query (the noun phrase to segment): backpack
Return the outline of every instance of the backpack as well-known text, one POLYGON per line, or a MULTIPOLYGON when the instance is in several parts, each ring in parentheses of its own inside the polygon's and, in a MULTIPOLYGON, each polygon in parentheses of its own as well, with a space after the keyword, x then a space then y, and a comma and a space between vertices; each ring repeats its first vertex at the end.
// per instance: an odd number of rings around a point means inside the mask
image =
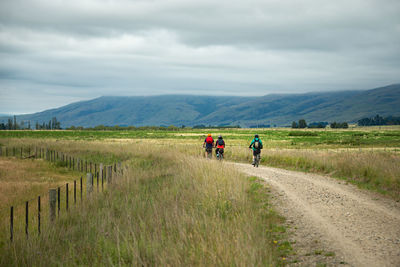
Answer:
POLYGON ((213 141, 212 137, 207 137, 206 140, 207 145, 208 144, 212 144, 213 142, 213 141))
POLYGON ((223 139, 218 139, 217 143, 219 143, 217 144, 221 146, 225 144, 224 143, 223 139))
POLYGON ((254 144, 254 148, 258 150, 261 149, 262 149, 262 144, 261 144, 259 139, 255 140, 254 144))

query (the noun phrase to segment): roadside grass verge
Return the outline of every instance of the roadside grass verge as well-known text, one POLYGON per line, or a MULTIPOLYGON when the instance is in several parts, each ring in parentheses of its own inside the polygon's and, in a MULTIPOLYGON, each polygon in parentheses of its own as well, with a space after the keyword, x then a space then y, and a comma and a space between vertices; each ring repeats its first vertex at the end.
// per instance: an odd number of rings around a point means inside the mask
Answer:
POLYGON ((213 266, 217 265, 244 266, 277 266, 285 264, 283 258, 292 248, 283 240, 285 230, 281 225, 283 219, 277 215, 268 202, 268 190, 254 178, 250 179, 224 163, 194 158, 175 151, 163 151, 159 148, 136 145, 125 163, 124 175, 102 194, 94 195, 83 205, 60 217, 54 226, 43 231, 41 237, 33 236, 26 240, 24 236, 16 238, 14 243, 2 247, 0 265, 30 265, 37 266, 60 265, 142 265, 173 266, 192 265, 213 266))
MULTIPOLYGON (((291 150, 271 150, 265 149, 262 151, 261 164, 275 167, 325 174, 347 181, 363 188, 376 191, 382 194, 387 195, 396 200, 400 200, 400 154, 396 153, 381 151, 333 150, 323 151, 325 150, 299 150, 295 149, 291 150)), ((227 153, 234 161, 242 161, 250 162, 252 159, 251 153, 245 149, 233 149, 231 156, 227 153)))

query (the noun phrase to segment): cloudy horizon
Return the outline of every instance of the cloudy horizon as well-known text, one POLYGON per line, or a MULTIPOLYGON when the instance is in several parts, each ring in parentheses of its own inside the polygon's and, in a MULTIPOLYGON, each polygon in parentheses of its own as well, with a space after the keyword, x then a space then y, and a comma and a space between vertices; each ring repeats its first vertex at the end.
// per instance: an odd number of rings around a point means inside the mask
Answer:
POLYGON ((15 114, 36 112, 65 105, 72 102, 91 99, 104 95, 122 96, 176 94, 257 96, 275 93, 296 93, 370 89, 400 82, 400 2, 393 0, 380 1, 376 0, 322 1, 309 0, 293 1, 212 1, 156 0, 152 1, 106 0, 72 1, 54 0, 3 0, 0 4, 0 113, 15 114))

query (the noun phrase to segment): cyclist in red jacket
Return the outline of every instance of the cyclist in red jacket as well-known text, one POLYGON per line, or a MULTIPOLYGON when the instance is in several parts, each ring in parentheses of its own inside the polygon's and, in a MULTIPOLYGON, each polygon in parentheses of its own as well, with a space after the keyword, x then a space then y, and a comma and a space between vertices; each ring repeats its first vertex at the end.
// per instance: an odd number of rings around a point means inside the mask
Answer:
POLYGON ((212 134, 208 134, 205 140, 204 139, 203 148, 205 147, 205 157, 209 156, 211 159, 212 155, 212 149, 214 146, 214 140, 211 135, 212 134))

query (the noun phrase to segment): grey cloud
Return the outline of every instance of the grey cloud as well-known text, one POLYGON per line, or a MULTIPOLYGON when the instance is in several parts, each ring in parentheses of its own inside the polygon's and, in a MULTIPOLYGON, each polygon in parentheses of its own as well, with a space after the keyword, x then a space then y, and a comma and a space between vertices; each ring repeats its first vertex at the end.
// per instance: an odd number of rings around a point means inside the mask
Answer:
MULTIPOLYGON (((206 94, 229 94, 240 95, 250 91, 257 96, 278 91, 287 93, 322 90, 363 89, 399 82, 400 72, 400 1, 388 0, 383 3, 377 0, 299 1, 188 1, 184 0, 166 1, 92 1, 1 0, 0 8, 0 94, 17 95, 23 91, 27 97, 34 88, 38 93, 60 97, 65 100, 89 98, 98 95, 185 93, 206 94)), ((1 97, 0 106, 12 106, 9 99, 1 97)))

